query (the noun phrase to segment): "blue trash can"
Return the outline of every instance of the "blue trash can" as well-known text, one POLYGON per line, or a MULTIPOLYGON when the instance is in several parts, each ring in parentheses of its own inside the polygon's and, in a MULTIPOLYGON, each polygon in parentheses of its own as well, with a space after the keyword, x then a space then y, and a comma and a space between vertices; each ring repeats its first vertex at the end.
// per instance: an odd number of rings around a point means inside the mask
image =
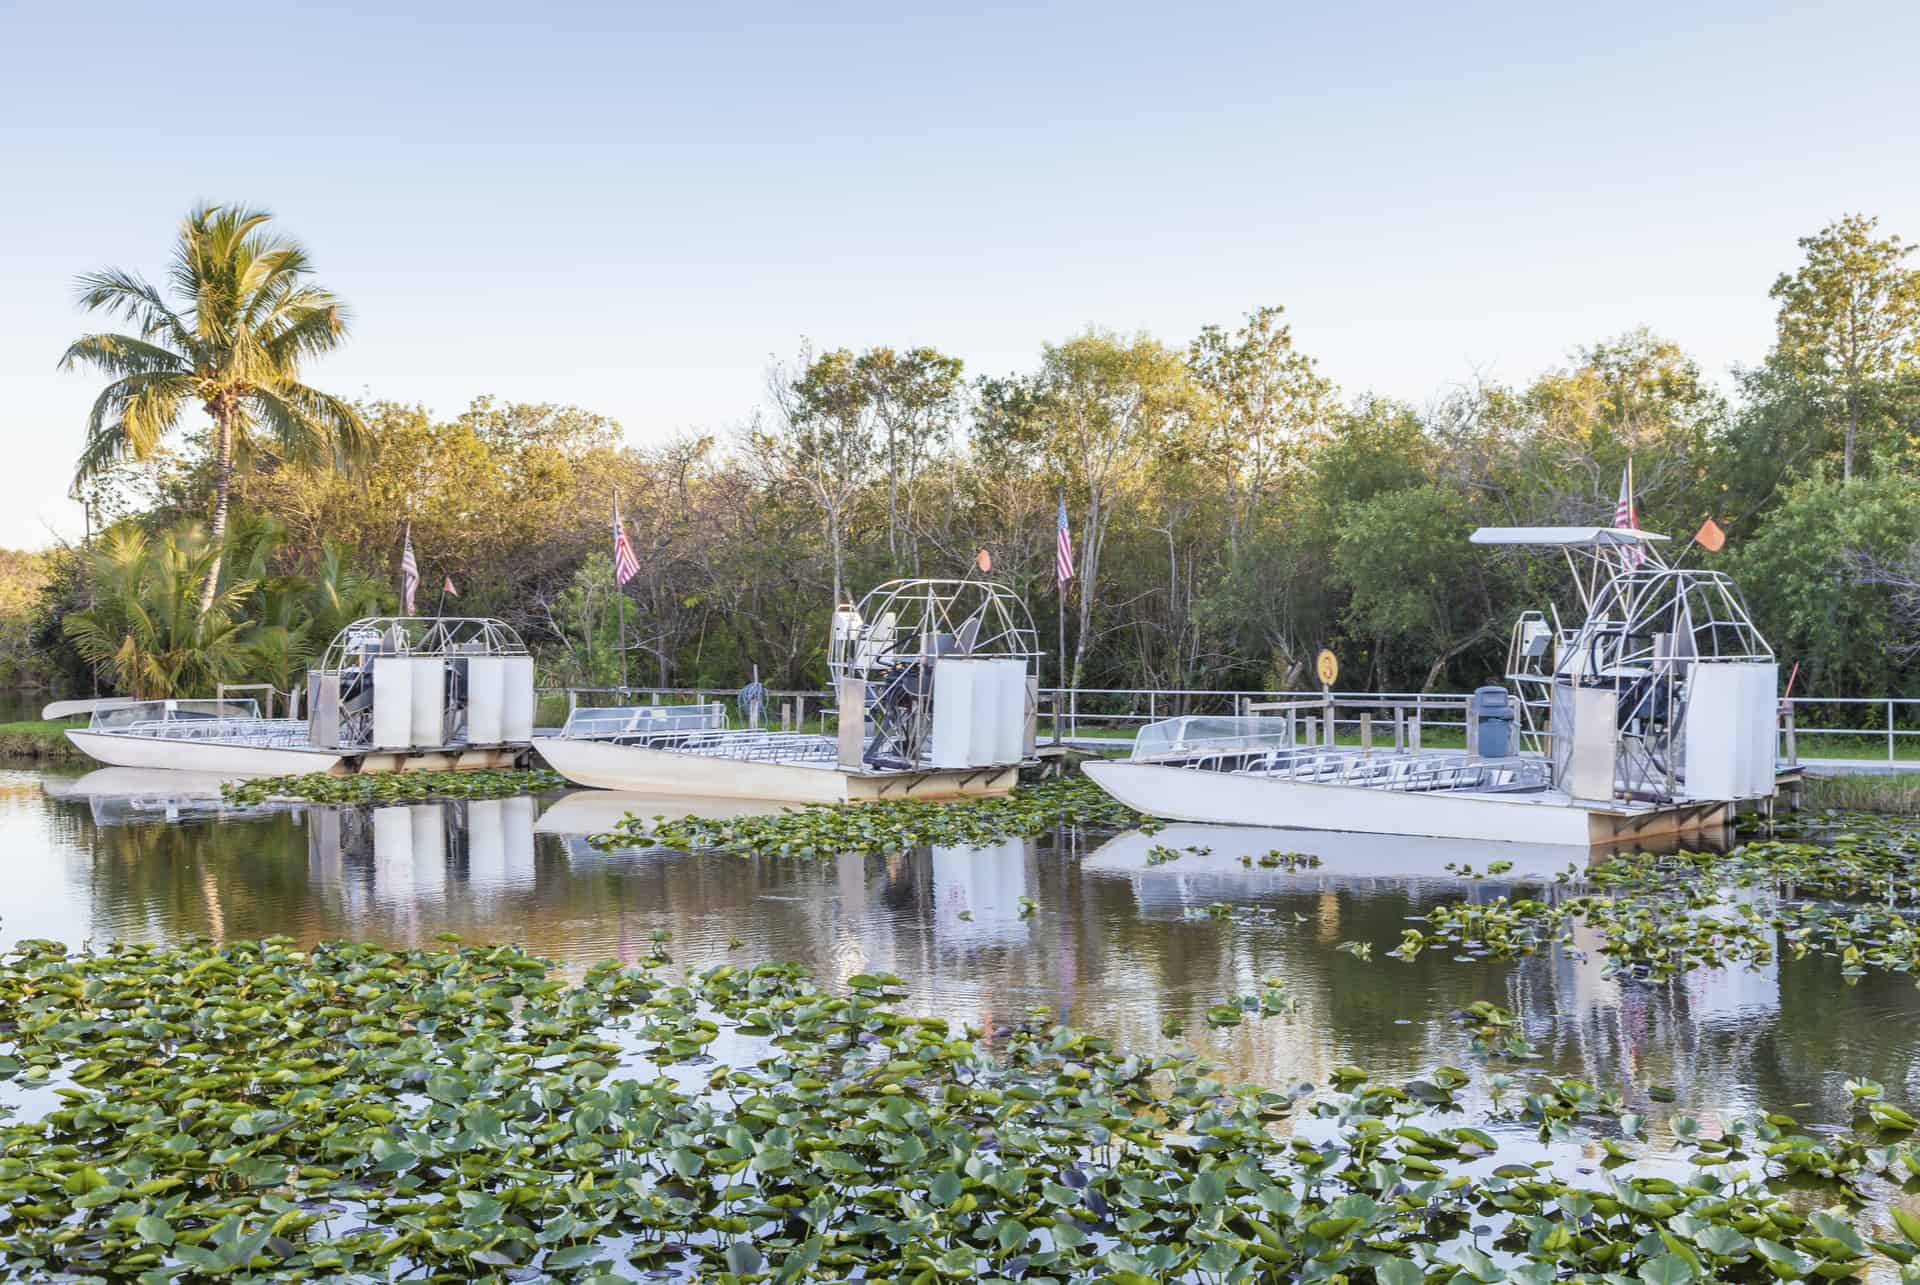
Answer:
POLYGON ((1512 730, 1514 718, 1511 694, 1504 686, 1488 685, 1477 688, 1471 696, 1469 716, 1475 727, 1474 744, 1480 757, 1501 758, 1515 753, 1512 730))

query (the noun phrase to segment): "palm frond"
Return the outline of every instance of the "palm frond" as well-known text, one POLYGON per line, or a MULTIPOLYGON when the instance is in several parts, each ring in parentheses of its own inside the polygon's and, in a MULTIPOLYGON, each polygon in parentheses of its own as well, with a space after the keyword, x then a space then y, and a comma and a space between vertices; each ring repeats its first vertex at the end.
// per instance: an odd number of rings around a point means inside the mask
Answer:
POLYGON ((184 354, 192 352, 193 342, 191 330, 177 312, 166 303, 156 288, 137 275, 117 269, 107 269, 84 275, 77 279, 79 305, 90 311, 102 311, 134 322, 145 340, 168 339, 184 354))
POLYGON ((149 458, 166 433, 177 424, 181 409, 196 389, 192 376, 175 372, 131 374, 109 385, 96 400, 89 417, 86 439, 76 466, 75 484, 86 481, 122 457, 149 458))
POLYGON ((58 363, 58 369, 69 370, 78 365, 86 365, 109 375, 146 374, 164 372, 185 373, 188 368, 187 360, 172 350, 131 336, 109 333, 87 334, 70 344, 58 363))
POLYGON ((257 389, 248 400, 274 437, 276 447, 282 457, 306 464, 317 464, 327 459, 339 464, 354 464, 369 457, 373 438, 358 410, 349 403, 296 382, 286 381, 274 387, 257 389))
POLYGON ((331 292, 315 287, 305 286, 291 292, 272 309, 259 328, 261 346, 275 366, 284 371, 296 371, 301 360, 322 355, 336 348, 346 338, 349 318, 345 308, 331 292))

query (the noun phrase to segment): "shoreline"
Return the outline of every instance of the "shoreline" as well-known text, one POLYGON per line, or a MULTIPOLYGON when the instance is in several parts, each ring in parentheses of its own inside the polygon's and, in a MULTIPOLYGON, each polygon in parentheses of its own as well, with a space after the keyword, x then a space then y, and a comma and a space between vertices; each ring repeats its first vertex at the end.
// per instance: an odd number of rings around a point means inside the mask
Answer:
POLYGON ((92 760, 69 741, 64 735, 69 723, 38 720, 0 723, 0 762, 23 762, 46 765, 83 766, 91 764, 92 760))

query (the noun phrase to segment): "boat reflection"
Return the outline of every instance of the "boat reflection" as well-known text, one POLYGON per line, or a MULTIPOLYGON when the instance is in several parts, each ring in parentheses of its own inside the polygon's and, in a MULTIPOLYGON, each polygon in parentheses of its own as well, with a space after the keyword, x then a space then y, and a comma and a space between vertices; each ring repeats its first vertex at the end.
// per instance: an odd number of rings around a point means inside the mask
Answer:
MULTIPOLYGON (((1874 972, 1848 985, 1833 958, 1698 972, 1661 986, 1610 975, 1598 936, 1584 929, 1535 957, 1500 961, 1463 948, 1430 949, 1411 963, 1387 956, 1405 928, 1445 899, 1538 894, 1575 859, 1563 850, 1497 851, 1515 868, 1487 878, 1488 849, 1416 851, 1404 840, 1176 825, 1152 835, 1084 835, 1068 829, 984 847, 945 846, 869 856, 751 859, 648 848, 600 850, 586 839, 610 822, 565 798, 231 811, 204 794, 84 793, 69 786, 60 794, 0 793, 0 834, 10 849, 0 880, 0 937, 151 941, 288 934, 304 944, 339 938, 425 946, 449 931, 470 942, 516 942, 577 972, 602 959, 643 959, 665 932, 676 969, 793 960, 833 984, 859 972, 894 972, 906 982, 911 1010, 992 1030, 1037 1008, 1141 1051, 1169 1047, 1176 1027, 1239 1078, 1274 1084, 1323 1079, 1346 1062, 1389 1077, 1471 1062, 1470 1034, 1449 1015, 1483 999, 1523 1014, 1540 1059, 1501 1069, 1580 1076, 1644 1100, 1649 1085, 1675 1086, 1687 1105, 1814 1102, 1844 1119, 1847 1074, 1907 1085, 1920 1058, 1920 1004, 1909 978, 1874 972), (1300 1005, 1296 1017, 1209 1030, 1207 1007, 1258 988, 1265 977, 1281 977, 1300 1005), (1273 849, 1314 853, 1324 864, 1299 873, 1239 864, 1273 849), (1155 846, 1211 848, 1150 867, 1145 854, 1155 846), (1339 948, 1346 941, 1372 945, 1370 961, 1339 948), (1447 862, 1476 866, 1474 881, 1444 870, 1447 862), (1236 908, 1226 920, 1203 913, 1216 900, 1236 908)), ((659 801, 612 800, 618 814, 665 812, 659 801)))
POLYGON ((532 888, 536 882, 534 831, 536 800, 525 796, 494 800, 460 800, 401 805, 321 807, 308 809, 307 841, 309 874, 318 883, 384 902, 441 901, 457 889, 494 896, 532 888))

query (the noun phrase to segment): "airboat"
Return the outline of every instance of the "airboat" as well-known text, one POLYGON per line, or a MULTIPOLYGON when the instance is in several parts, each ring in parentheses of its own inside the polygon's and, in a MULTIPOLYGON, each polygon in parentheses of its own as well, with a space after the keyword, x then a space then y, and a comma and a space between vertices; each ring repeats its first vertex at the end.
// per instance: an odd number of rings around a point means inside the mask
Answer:
POLYGON ((639 794, 808 803, 846 803, 888 798, 937 799, 1008 793, 1017 783, 1020 766, 1034 755, 1037 639, 1027 607, 1007 586, 988 580, 901 579, 874 588, 856 605, 839 605, 831 622, 829 662, 837 705, 837 735, 730 726, 726 703, 584 707, 574 709, 558 737, 541 738, 538 751, 554 769, 576 784, 639 794))
POLYGON ((66 731, 71 742, 91 757, 110 766, 195 771, 231 776, 509 766, 527 755, 532 744, 533 660, 512 627, 490 618, 386 617, 358 620, 338 633, 306 680, 308 717, 264 717, 255 699, 114 700, 93 709, 87 728, 66 731))
POLYGON ((1777 662, 1731 578, 1723 573, 1667 565, 1656 550, 1665 537, 1630 528, 1481 528, 1470 537, 1476 545, 1557 548, 1571 571, 1584 619, 1564 628, 1555 609, 1523 613, 1511 632, 1505 684, 1480 688, 1469 707, 1469 752, 1374 751, 1312 741, 1294 716, 1178 717, 1144 727, 1127 760, 1088 762, 1083 770, 1107 792, 1136 811, 1168 820, 1490 841, 1591 845, 1724 830, 1742 805, 1770 806, 1776 787, 1777 662))

